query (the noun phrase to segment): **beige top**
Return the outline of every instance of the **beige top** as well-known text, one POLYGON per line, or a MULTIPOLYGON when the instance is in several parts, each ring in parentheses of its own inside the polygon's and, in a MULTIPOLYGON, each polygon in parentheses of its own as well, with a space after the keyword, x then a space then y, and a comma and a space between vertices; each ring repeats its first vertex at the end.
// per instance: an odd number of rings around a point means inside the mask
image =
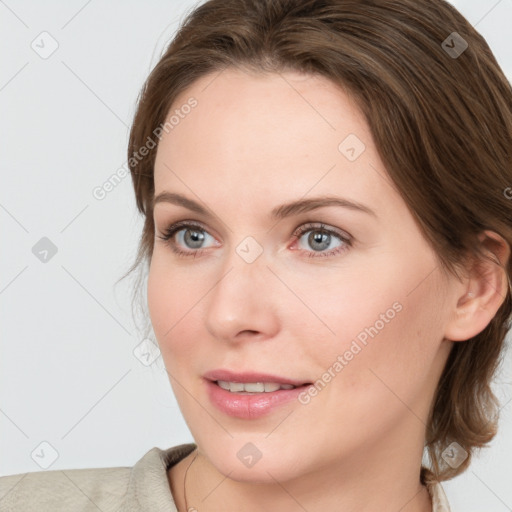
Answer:
MULTIPOLYGON (((5 512, 56 512, 60 511, 87 512, 178 512, 172 496, 167 476, 167 470, 185 457, 197 447, 193 442, 162 450, 156 447, 147 452, 133 467, 121 467, 39 471, 0 477, 0 511, 5 512)), ((433 512, 451 512, 440 482, 428 487, 433 503, 433 512)))

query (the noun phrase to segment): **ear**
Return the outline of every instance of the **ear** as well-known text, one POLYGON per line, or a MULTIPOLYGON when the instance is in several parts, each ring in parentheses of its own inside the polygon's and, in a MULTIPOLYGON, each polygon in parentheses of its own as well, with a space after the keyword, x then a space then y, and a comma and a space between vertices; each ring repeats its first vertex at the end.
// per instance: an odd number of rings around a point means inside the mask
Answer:
POLYGON ((453 341, 465 341, 475 336, 484 330, 495 315, 502 304, 505 300, 510 286, 512 294, 512 287, 506 270, 510 252, 510 246, 501 236, 494 232, 485 230, 478 237, 484 251, 489 257, 471 261, 470 268, 466 268, 467 275, 462 282, 454 298, 453 311, 445 330, 445 339, 453 341))

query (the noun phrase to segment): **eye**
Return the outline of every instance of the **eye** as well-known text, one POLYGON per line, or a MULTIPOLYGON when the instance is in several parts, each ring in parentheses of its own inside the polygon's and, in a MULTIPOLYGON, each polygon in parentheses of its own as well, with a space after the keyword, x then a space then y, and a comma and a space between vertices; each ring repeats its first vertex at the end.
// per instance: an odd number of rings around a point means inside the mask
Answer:
MULTIPOLYGON (((347 250, 352 244, 352 237, 346 233, 327 228, 324 224, 318 224, 308 223, 298 228, 293 234, 293 238, 300 242, 306 233, 310 233, 305 242, 312 248, 312 251, 305 249, 308 257, 323 257, 336 255, 347 250), (331 246, 333 240, 340 242, 332 250, 324 251, 331 246)), ((180 256, 189 256, 196 257, 204 251, 203 243, 210 237, 214 241, 214 245, 219 245, 213 237, 199 224, 186 221, 180 221, 167 227, 161 236, 156 236, 170 247, 173 252, 180 256), (184 250, 179 247, 187 246, 189 250, 184 250)))
POLYGON ((164 231, 162 236, 157 237, 161 239, 170 247, 173 252, 180 256, 196 256, 201 253, 203 248, 201 246, 202 244, 208 236, 214 240, 215 240, 203 227, 198 224, 192 223, 185 221, 181 221, 167 227, 164 231), (177 246, 182 246, 189 247, 190 251, 184 251, 177 246), (173 239, 178 238, 178 243, 173 239))
POLYGON ((351 237, 346 233, 341 233, 332 229, 327 228, 324 224, 317 225, 309 223, 302 226, 292 235, 300 242, 306 233, 310 233, 305 239, 305 244, 314 250, 305 252, 309 252, 308 257, 323 257, 332 256, 348 250, 352 243, 351 237), (331 246, 333 240, 337 240, 341 243, 333 249, 324 251, 331 246))

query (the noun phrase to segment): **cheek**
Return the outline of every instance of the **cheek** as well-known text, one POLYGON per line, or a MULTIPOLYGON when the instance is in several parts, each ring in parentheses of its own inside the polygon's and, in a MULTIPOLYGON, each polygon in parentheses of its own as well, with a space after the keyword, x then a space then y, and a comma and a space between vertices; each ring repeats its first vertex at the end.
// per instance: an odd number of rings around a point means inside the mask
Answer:
POLYGON ((149 271, 147 287, 147 300, 150 319, 165 365, 168 369, 179 366, 179 362, 187 358, 193 359, 193 354, 197 354, 198 348, 194 342, 203 338, 200 333, 200 324, 197 316, 199 311, 201 298, 206 294, 207 288, 200 285, 203 280, 168 264, 165 258, 158 254, 153 257, 149 271))
POLYGON ((149 314, 154 331, 161 348, 168 346, 175 337, 176 330, 180 328, 186 318, 184 308, 189 302, 186 294, 188 289, 179 279, 178 274, 175 269, 169 268, 164 259, 159 254, 155 254, 152 259, 149 271, 147 287, 147 297, 149 314))
POLYGON ((354 445, 379 439, 394 426, 399 419, 416 424, 419 418, 426 418, 432 392, 436 382, 436 362, 440 341, 440 319, 432 306, 436 297, 431 290, 416 290, 412 295, 394 293, 391 286, 391 293, 378 295, 364 311, 351 307, 343 308, 335 328, 338 333, 337 339, 323 345, 326 350, 310 351, 310 358, 315 360, 319 379, 324 383, 318 385, 319 393, 312 401, 312 406, 320 415, 327 414, 330 420, 323 428, 325 438, 339 437, 341 446, 346 439, 351 439, 354 445), (380 318, 382 313, 388 322, 380 318))
POLYGON ((165 332, 170 326, 168 315, 172 309, 168 307, 170 300, 172 303, 172 288, 167 286, 167 280, 160 271, 160 265, 157 257, 153 256, 150 267, 147 286, 147 295, 148 309, 151 321, 154 331, 159 343, 163 341, 162 337, 165 332))
MULTIPOLYGON (((343 355, 343 368, 340 372, 341 378, 337 380, 339 393, 349 391, 360 398, 356 402, 367 405, 368 410, 389 407, 389 413, 396 408, 401 409, 402 400, 408 404, 414 403, 432 384, 432 372, 442 339, 443 316, 438 302, 442 300, 432 284, 425 282, 412 293, 403 291, 390 287, 391 293, 379 294, 363 313, 351 308, 342 315, 347 329, 347 335, 340 338, 340 344, 330 354, 330 366, 335 361, 338 355, 343 355)), ((337 324, 341 332, 344 325, 337 324)))
POLYGON ((147 289, 148 308, 155 333, 166 333, 186 313, 187 305, 193 299, 188 296, 192 294, 191 288, 197 281, 192 279, 187 275, 174 265, 170 264, 169 257, 165 255, 166 249, 160 248, 155 248, 149 271, 147 289))
POLYGON ((347 385, 367 385, 370 378, 376 378, 369 370, 370 368, 401 386, 415 374, 417 379, 427 374, 439 348, 443 333, 443 326, 446 319, 443 315, 443 289, 437 272, 429 273, 435 265, 428 259, 412 261, 394 255, 393 259, 378 266, 374 264, 360 267, 358 272, 346 273, 343 280, 322 287, 322 292, 316 291, 311 299, 321 317, 334 333, 329 332, 318 323, 326 335, 317 340, 324 349, 310 355, 327 370, 343 355, 342 368, 337 364, 338 373, 346 374, 341 380, 347 385))

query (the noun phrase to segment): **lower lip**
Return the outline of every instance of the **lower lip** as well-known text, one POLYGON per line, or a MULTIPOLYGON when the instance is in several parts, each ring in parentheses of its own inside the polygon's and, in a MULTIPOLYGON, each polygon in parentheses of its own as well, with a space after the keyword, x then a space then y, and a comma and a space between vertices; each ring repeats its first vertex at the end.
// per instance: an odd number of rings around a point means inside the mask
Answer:
POLYGON ((306 385, 287 390, 282 389, 272 392, 248 394, 240 394, 228 391, 222 388, 212 381, 205 380, 210 400, 220 411, 230 416, 245 419, 256 419, 268 414, 275 409, 293 400, 297 400, 298 395, 308 388, 311 385, 306 385))

